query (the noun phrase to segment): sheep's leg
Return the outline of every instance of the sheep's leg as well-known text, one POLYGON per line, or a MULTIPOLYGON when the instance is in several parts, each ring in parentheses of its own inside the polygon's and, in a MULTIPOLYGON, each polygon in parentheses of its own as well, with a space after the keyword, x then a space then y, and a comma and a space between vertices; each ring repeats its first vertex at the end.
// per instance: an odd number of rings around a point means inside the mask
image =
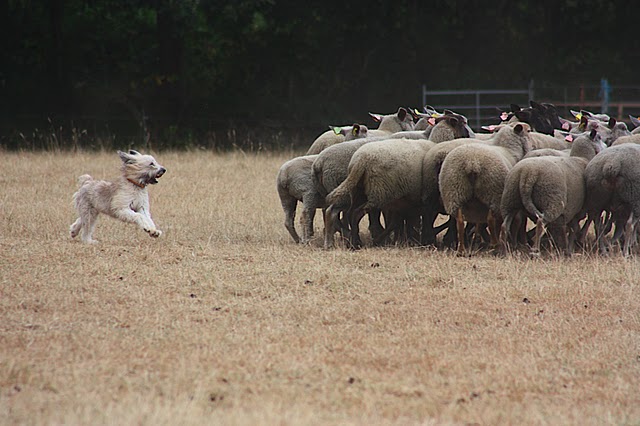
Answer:
POLYGON ((300 239, 295 229, 294 223, 295 219, 296 210, 298 201, 296 198, 289 196, 285 196, 281 194, 281 203, 285 216, 284 226, 287 229, 295 243, 299 243, 300 239))
POLYGON ((359 224, 366 212, 361 208, 356 208, 348 213, 351 232, 350 239, 352 249, 358 249, 362 247, 362 244, 359 233, 359 224))
POLYGON ((609 248, 606 239, 605 234, 606 236, 605 229, 606 225, 603 220, 601 216, 601 211, 596 218, 594 215, 593 221, 595 228, 595 233, 596 241, 598 249, 601 254, 607 254, 609 248))
POLYGON ((502 228, 500 237, 501 247, 502 253, 506 254, 509 250, 509 242, 510 238, 513 242, 512 232, 511 231, 512 223, 516 215, 512 213, 506 215, 502 224, 502 228))
POLYGON ((533 246, 531 250, 531 256, 540 256, 540 246, 542 235, 544 232, 544 225, 543 220, 540 216, 537 220, 534 239, 533 246))
POLYGON ((500 228, 501 220, 499 215, 495 215, 490 209, 487 216, 487 223, 489 228, 490 246, 491 248, 495 248, 498 246, 500 233, 500 228))
MULTIPOLYGON (((369 220, 369 231, 371 236, 374 241, 384 241, 380 236, 385 233, 385 229, 382 225, 380 219, 382 212, 378 209, 371 209, 368 214, 369 220)), ((385 224, 387 229, 391 228, 387 222, 392 222, 391 214, 387 212, 385 215, 385 224)), ((388 233, 385 234, 388 235, 388 233)))
POLYGON ((333 206, 329 206, 324 212, 323 216, 324 222, 324 248, 329 249, 334 247, 334 236, 336 224, 335 222, 336 218, 336 214, 333 206))
POLYGON ((425 246, 432 245, 436 245, 436 237, 437 233, 435 230, 433 225, 438 215, 437 212, 430 209, 425 209, 422 215, 421 244, 425 246))
POLYGON ((314 220, 316 211, 315 207, 311 206, 304 206, 301 215, 300 219, 303 231, 302 243, 307 245, 314 234, 314 220))
POLYGON ((577 239, 581 231, 579 221, 573 219, 568 225, 569 230, 567 242, 567 255, 570 256, 574 253, 573 252, 577 239))
POLYGON ((456 213, 456 222, 458 242, 457 249, 457 254, 463 257, 466 253, 465 240, 465 232, 464 219, 462 209, 458 209, 456 213))
POLYGON ((635 227, 637 220, 633 212, 629 217, 625 225, 625 238, 623 250, 623 255, 626 257, 630 257, 631 253, 630 249, 633 243, 636 239, 635 231, 635 227))
POLYGON ((455 217, 451 216, 450 217, 447 223, 448 228, 447 231, 443 237, 443 246, 447 247, 452 248, 457 244, 457 221, 455 217))

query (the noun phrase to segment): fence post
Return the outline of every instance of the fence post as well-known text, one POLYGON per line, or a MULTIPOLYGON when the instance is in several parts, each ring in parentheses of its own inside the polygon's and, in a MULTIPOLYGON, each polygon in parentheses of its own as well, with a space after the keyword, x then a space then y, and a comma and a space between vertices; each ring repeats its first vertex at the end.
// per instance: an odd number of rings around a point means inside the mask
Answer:
POLYGON ((611 87, 608 81, 609 80, 605 78, 601 78, 601 85, 600 92, 599 94, 602 100, 601 107, 601 112, 606 114, 608 111, 609 103, 610 99, 611 87))
POLYGON ((476 113, 476 129, 479 129, 480 127, 480 92, 476 92, 475 95, 475 99, 476 105, 475 103, 476 113))
POLYGON ((529 95, 529 101, 534 100, 534 80, 532 79, 531 78, 528 89, 529 95))

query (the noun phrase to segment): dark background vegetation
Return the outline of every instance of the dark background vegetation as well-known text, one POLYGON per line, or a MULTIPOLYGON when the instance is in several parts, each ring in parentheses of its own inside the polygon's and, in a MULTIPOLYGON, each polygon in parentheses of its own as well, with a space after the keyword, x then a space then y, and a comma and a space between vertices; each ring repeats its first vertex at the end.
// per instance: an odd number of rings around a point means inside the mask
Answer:
POLYGON ((9 149, 54 148, 108 148, 132 145, 154 149, 193 147, 225 149, 235 145, 257 149, 309 144, 329 124, 363 123, 372 125, 366 112, 389 113, 401 105, 421 107, 421 84, 426 83, 433 89, 526 88, 533 78, 538 85, 574 86, 597 83, 605 76, 615 85, 633 85, 638 65, 636 3, 631 1, 575 0, 517 1, 513 0, 428 2, 416 0, 289 1, 267 0, 0 0, 0 145, 9 149))

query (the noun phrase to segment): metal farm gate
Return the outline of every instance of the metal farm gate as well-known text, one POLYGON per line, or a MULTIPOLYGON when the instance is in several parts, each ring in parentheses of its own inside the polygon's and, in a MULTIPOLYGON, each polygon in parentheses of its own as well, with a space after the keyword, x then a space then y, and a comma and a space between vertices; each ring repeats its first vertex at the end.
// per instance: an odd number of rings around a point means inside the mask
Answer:
POLYGON ((470 124, 475 130, 479 130, 481 125, 498 124, 498 113, 496 108, 503 110, 508 109, 511 103, 524 107, 529 106, 529 101, 548 102, 556 106, 560 115, 571 120, 570 109, 576 110, 585 109, 594 112, 605 112, 620 121, 630 122, 627 115, 640 116, 640 86, 611 86, 606 78, 602 78, 599 85, 561 86, 539 85, 534 88, 534 80, 530 81, 527 89, 517 90, 490 89, 482 90, 428 90, 427 86, 423 84, 422 89, 422 104, 432 106, 438 110, 449 109, 464 115, 468 118, 470 124))

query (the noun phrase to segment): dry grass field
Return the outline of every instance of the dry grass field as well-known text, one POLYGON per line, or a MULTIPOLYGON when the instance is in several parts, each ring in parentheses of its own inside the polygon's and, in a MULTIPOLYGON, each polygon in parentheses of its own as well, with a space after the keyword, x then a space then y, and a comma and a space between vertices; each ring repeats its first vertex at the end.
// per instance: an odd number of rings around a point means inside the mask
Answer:
MULTIPOLYGON (((448 252, 406 247, 324 251, 319 240, 310 246, 295 246, 283 225, 283 215, 275 189, 275 177, 280 165, 294 154, 161 153, 156 157, 169 171, 150 192, 153 219, 166 234, 155 240, 134 226, 101 216, 94 235, 101 243, 87 246, 68 237, 68 228, 75 218, 71 203, 77 176, 87 172, 98 178, 116 178, 120 161, 115 153, 0 153, 0 424, 107 424, 360 425, 379 424, 468 425, 640 425, 640 260, 579 254, 570 259, 499 258, 486 254, 461 259, 448 252)), ((316 233, 321 231, 321 219, 316 217, 316 233)))

